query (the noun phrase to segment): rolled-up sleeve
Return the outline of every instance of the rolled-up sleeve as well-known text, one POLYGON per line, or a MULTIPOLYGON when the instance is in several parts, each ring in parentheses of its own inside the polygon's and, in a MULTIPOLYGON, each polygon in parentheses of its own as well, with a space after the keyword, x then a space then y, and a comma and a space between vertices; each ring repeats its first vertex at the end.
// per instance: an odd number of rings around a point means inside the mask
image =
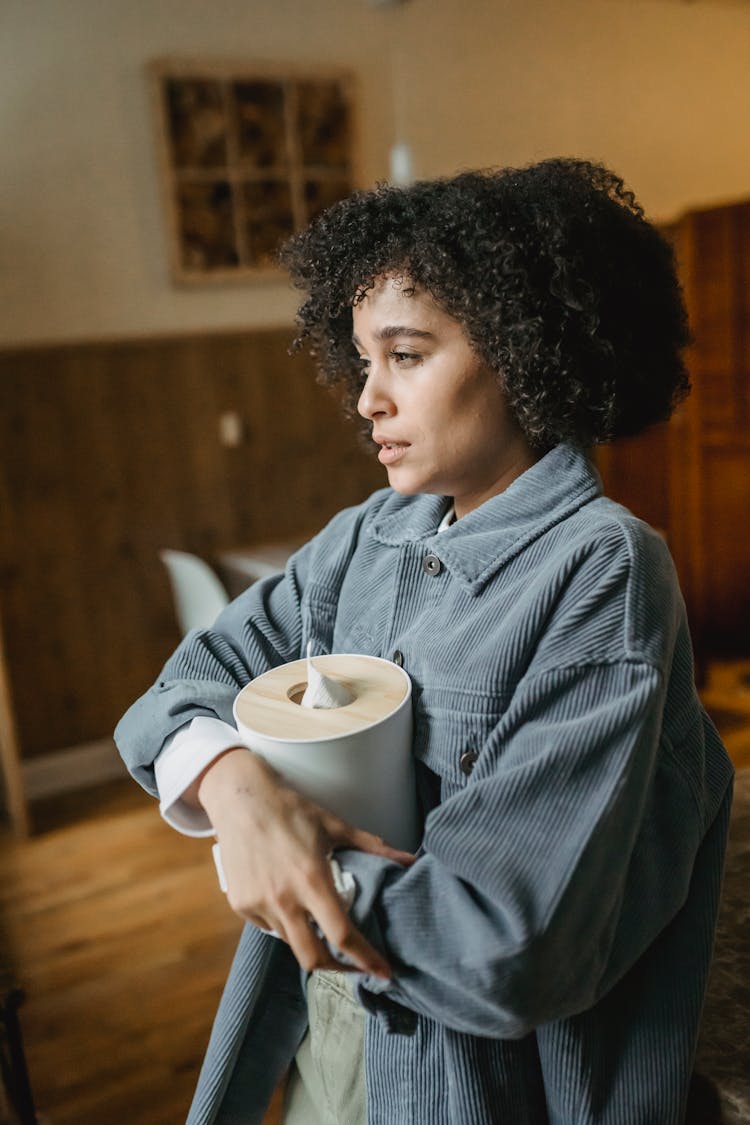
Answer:
POLYGON ((225 751, 243 745, 236 728, 217 719, 200 716, 168 738, 154 763, 155 779, 160 799, 160 812, 165 821, 182 834, 197 837, 213 836, 213 829, 207 814, 201 806, 194 806, 183 799, 184 794, 211 762, 225 751))

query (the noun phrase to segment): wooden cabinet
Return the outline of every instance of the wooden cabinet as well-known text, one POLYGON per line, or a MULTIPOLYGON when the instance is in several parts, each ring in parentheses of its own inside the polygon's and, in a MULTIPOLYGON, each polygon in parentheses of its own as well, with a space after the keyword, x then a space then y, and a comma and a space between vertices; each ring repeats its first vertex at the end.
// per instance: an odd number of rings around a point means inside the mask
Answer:
POLYGON ((750 647, 750 202, 689 213, 672 231, 694 339, 688 356, 693 391, 668 425, 600 451, 598 459, 608 492, 666 533, 685 594, 695 641, 700 654, 746 654, 750 647))

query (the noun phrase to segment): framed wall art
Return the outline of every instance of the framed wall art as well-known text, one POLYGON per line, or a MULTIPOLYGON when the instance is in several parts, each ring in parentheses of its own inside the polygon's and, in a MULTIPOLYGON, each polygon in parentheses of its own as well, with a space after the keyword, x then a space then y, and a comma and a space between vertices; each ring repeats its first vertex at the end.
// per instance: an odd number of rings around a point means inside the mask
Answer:
POLYGON ((350 193, 355 186, 353 80, 349 73, 321 69, 297 70, 218 62, 162 60, 151 65, 158 149, 166 211, 172 277, 178 283, 189 283, 279 277, 274 254, 280 242, 334 202, 350 193))

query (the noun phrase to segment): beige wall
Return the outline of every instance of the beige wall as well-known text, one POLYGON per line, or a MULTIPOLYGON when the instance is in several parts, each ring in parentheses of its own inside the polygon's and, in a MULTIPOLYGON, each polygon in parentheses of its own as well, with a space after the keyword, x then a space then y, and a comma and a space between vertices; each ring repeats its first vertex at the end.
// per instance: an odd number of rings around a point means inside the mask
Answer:
POLYGON ((654 217, 666 220, 693 206, 750 196, 750 65, 750 3, 667 0, 413 0, 401 9, 374 8, 364 0, 3 0, 0 4, 0 113, 3 158, 0 181, 0 343, 181 332, 185 330, 287 324, 296 302, 284 284, 180 290, 171 286, 167 273, 144 63, 164 54, 332 63, 350 66, 359 75, 362 130, 362 180, 366 184, 387 176, 387 151, 396 128, 413 145, 418 175, 438 175, 468 166, 524 162, 560 152, 600 157, 624 173, 654 217))

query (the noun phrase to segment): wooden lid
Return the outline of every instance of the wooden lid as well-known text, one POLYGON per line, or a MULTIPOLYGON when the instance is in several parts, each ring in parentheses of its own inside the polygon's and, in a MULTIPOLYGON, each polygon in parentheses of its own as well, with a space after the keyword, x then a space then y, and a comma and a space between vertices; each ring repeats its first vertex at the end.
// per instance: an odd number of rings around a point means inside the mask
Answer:
POLYGON ((256 733, 283 741, 308 741, 344 736, 373 725, 391 715, 410 693, 410 682, 405 672, 390 661, 358 654, 335 654, 313 657, 315 666, 322 674, 340 680, 354 695, 353 701, 345 706, 331 709, 303 708, 299 703, 307 685, 306 661, 301 659, 270 670, 255 679, 238 694, 234 708, 238 725, 247 733, 256 733))

